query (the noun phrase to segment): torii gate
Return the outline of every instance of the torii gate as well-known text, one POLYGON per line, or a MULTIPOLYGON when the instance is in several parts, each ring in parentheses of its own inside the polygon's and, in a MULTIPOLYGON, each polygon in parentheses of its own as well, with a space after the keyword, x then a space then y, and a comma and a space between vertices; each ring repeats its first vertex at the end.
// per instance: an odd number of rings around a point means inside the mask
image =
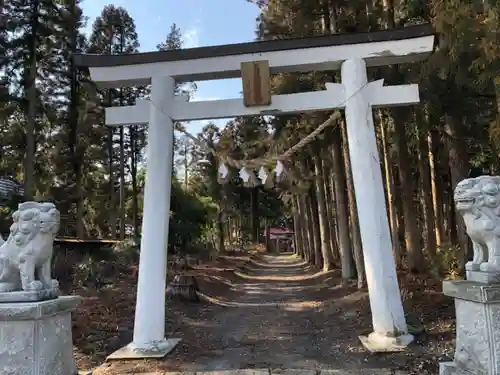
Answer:
POLYGON ((367 67, 416 62, 427 58, 434 49, 434 34, 429 24, 369 33, 343 34, 306 38, 266 41, 169 51, 140 53, 125 55, 75 55, 75 63, 81 67, 89 67, 92 80, 105 88, 151 84, 151 99, 140 101, 134 106, 106 108, 106 124, 112 126, 139 124, 149 124, 147 148, 147 165, 138 284, 133 342, 107 358, 132 358, 163 357, 181 340, 165 338, 165 296, 168 232, 172 169, 173 121, 227 118, 239 116, 273 115, 345 108, 350 154, 374 332, 361 340, 371 350, 385 350, 409 344, 414 338, 408 333, 397 279, 372 112, 373 107, 409 105, 419 102, 418 85, 383 86, 383 80, 367 83, 367 67), (324 91, 271 96, 268 81, 270 73, 322 71, 340 69, 343 83, 327 83, 324 91), (244 99, 237 99, 191 102, 185 97, 174 96, 175 81, 195 81, 242 77, 244 82, 244 99))

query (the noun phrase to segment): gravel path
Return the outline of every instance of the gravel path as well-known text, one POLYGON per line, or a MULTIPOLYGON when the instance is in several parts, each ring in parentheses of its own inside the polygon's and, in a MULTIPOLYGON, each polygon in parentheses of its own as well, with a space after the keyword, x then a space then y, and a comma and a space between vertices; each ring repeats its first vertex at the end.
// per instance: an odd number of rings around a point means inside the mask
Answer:
MULTIPOLYGON (((231 288, 240 294, 223 313, 216 316, 214 324, 219 348, 214 357, 199 360, 187 369, 196 371, 205 370, 220 370, 244 368, 330 368, 334 362, 341 368, 360 366, 359 361, 346 360, 335 347, 340 347, 345 336, 345 329, 337 330, 343 337, 332 338, 332 328, 342 324, 342 320, 329 322, 329 327, 325 327, 325 317, 322 313, 323 301, 314 299, 314 295, 322 288, 314 278, 322 277, 295 257, 288 255, 264 256, 246 266, 240 275, 243 281, 231 288)), ((356 339, 356 333, 350 339, 356 339)))
MULTIPOLYGON (((451 339, 443 340, 443 333, 449 332, 449 302, 443 303, 435 292, 426 292, 417 299, 412 297, 415 292, 407 292, 406 308, 428 318, 427 327, 430 331, 406 352, 389 354, 369 354, 360 343, 357 336, 371 332, 371 317, 366 290, 358 290, 354 284, 341 286, 339 271, 320 273, 293 256, 284 254, 279 256, 263 255, 250 261, 228 257, 228 267, 232 264, 240 270, 235 272, 210 268, 196 269, 202 291, 210 301, 198 304, 171 300, 167 302, 167 315, 166 324, 168 337, 179 337, 183 339, 174 351, 160 361, 114 361, 107 364, 105 374, 117 375, 169 371, 220 371, 242 369, 300 369, 304 374, 308 371, 329 370, 336 374, 363 375, 385 374, 436 375, 438 362, 448 359, 441 354, 454 348, 451 339), (435 310, 438 301, 445 310, 435 310), (426 307, 425 314, 419 311, 426 307)), ((131 325, 123 337, 106 350, 110 352, 131 341, 131 325)), ((419 289, 423 283, 416 283, 414 289, 419 289)))

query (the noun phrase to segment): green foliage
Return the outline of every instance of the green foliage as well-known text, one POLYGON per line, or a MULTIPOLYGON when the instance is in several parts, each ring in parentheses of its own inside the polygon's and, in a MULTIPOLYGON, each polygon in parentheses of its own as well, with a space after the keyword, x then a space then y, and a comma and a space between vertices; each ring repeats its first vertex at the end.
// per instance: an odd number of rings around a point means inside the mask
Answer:
POLYGON ((139 259, 139 245, 134 239, 130 238, 125 240, 121 241, 114 245, 112 250, 115 255, 119 258, 123 258, 128 259, 133 262, 137 263, 139 259))
MULTIPOLYGON (((148 87, 99 90, 90 80, 87 72, 77 71, 72 62, 72 54, 78 52, 117 54, 138 52, 139 38, 133 18, 124 7, 106 5, 92 24, 92 32, 87 41, 81 30, 87 21, 77 0, 38 0, 34 1, 4 0, 2 12, 8 16, 7 28, 0 32, 0 173, 23 179, 26 160, 34 164, 36 197, 51 198, 71 220, 62 224, 68 234, 86 237, 117 237, 118 229, 126 226, 131 242, 122 242, 116 250, 136 254, 142 216, 142 196, 144 188, 144 162, 147 128, 127 126, 122 130, 105 128, 103 110, 106 106, 129 105, 148 95, 148 87), (28 139, 37 145, 34 157, 25 155, 28 139), (35 121, 35 131, 31 135, 26 129, 27 119, 35 121), (35 80, 29 78, 34 71, 35 80)), ((268 39, 378 30, 389 27, 391 11, 395 27, 430 21, 438 33, 435 54, 425 63, 400 67, 393 83, 419 82, 424 107, 405 112, 406 134, 394 134, 391 119, 387 138, 391 160, 398 160, 394 139, 404 136, 410 155, 418 153, 418 137, 424 137, 431 131, 440 135, 439 150, 435 150, 437 179, 450 181, 449 142, 459 136, 465 153, 464 163, 487 170, 499 170, 500 130, 500 98, 499 1, 474 2, 431 0, 426 1, 410 0, 395 3, 358 0, 342 2, 291 0, 268 0, 258 20, 258 39, 268 39), (459 132, 450 132, 448 118, 454 118, 459 132)), ((327 170, 331 171, 330 152, 333 133, 326 131, 312 148, 304 150, 294 156, 294 163, 303 176, 300 186, 273 190, 244 187, 233 167, 229 184, 221 185, 217 182, 219 161, 188 138, 175 138, 175 165, 182 184, 175 180, 172 189, 169 249, 176 252, 184 252, 203 247, 223 249, 224 245, 253 239, 263 230, 264 219, 271 225, 290 225, 295 195, 307 192, 314 186, 312 156, 318 147, 324 152, 327 170), (207 159, 209 163, 199 164, 200 159, 207 159)), ((322 122, 327 114, 296 114, 272 118, 236 118, 221 129, 213 124, 206 126, 198 137, 221 154, 240 160, 278 154, 289 148, 322 122)), ((338 79, 337 74, 330 72, 281 74, 271 77, 274 94, 291 93, 323 89, 325 82, 338 79)), ((158 50, 182 49, 182 32, 174 23, 166 36, 158 35, 158 50)), ((450 273, 445 267, 454 267, 454 247, 438 250, 440 274, 450 273)), ((10 212, 17 202, 10 201, 0 211, 1 230, 8 229, 10 212)), ((178 84, 176 94, 191 95, 197 87, 193 84, 178 84)), ((387 76, 385 69, 372 69, 369 73, 373 79, 387 76)), ((410 160, 412 173, 418 174, 417 157, 410 160)), ((384 116, 391 116, 390 111, 383 111, 384 116)), ((401 187, 396 183, 397 194, 401 187)))
MULTIPOLYGON (((178 49, 182 48, 183 40, 182 32, 179 27, 174 23, 171 27, 169 32, 164 41, 157 45, 157 49, 160 51, 178 50, 178 49)), ((176 84, 175 90, 175 94, 180 95, 185 95, 189 96, 193 94, 196 90, 196 84, 192 82, 193 83, 181 84, 176 84)))
POLYGON ((16 195, 12 195, 7 197, 3 197, 0 201, 0 235, 8 235, 10 226, 12 223, 12 215, 15 210, 17 210, 18 204, 22 202, 22 197, 16 195))
POLYGON ((182 252, 187 250, 191 246, 198 244, 209 224, 210 215, 214 213, 214 206, 207 198, 201 199, 194 192, 185 190, 181 186, 177 180, 173 180, 172 186, 170 223, 169 236, 169 250, 173 252, 182 252))
POLYGON ((432 263, 431 271, 437 278, 452 279, 456 279, 459 275, 461 271, 460 268, 460 263, 458 257, 460 253, 458 245, 444 244, 443 246, 439 247, 437 251, 436 256, 432 263))

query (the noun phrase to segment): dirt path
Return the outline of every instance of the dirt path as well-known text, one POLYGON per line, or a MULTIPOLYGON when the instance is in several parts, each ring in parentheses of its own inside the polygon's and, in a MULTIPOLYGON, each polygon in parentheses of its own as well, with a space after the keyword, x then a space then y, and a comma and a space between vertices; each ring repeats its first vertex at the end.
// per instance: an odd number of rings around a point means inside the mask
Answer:
POLYGON ((302 322, 297 322, 296 311, 287 311, 291 309, 301 309, 300 304, 303 300, 303 281, 293 281, 297 274, 307 274, 303 266, 295 258, 265 256, 261 265, 254 264, 246 269, 245 282, 233 287, 241 294, 224 313, 216 317, 216 324, 220 330, 220 353, 218 357, 200 361, 194 365, 193 369, 219 370, 241 368, 289 367, 304 368, 312 368, 318 365, 317 361, 308 359, 307 355, 309 351, 313 350, 316 332, 320 327, 315 326, 314 321, 306 318, 302 322))
MULTIPOLYGON (((248 262, 235 263, 239 270, 235 272, 216 272, 208 266, 205 278, 199 269, 201 291, 210 301, 198 304, 175 301, 167 301, 167 337, 181 337, 182 341, 175 350, 160 361, 121 361, 108 363, 106 374, 134 374, 157 371, 217 371, 237 369, 262 368, 358 370, 367 369, 375 374, 377 369, 403 370, 407 374, 437 374, 437 364, 444 347, 435 345, 436 337, 417 342, 407 353, 373 355, 364 350, 357 336, 371 332, 371 318, 366 291, 358 291, 354 285, 341 286, 339 272, 319 273, 292 255, 269 256, 263 255, 248 262)), ((108 353, 128 343, 131 338, 131 325, 123 338, 106 349, 108 353)), ((415 309, 410 307, 411 300, 407 300, 407 309, 415 309)), ((446 348, 453 345, 446 342, 446 348)))
POLYGON ((228 306, 225 311, 215 316, 213 328, 219 348, 208 358, 200 358, 193 364, 185 367, 190 370, 222 370, 244 368, 330 368, 334 365, 339 368, 356 368, 364 364, 353 358, 347 359, 338 348, 345 345, 346 339, 356 339, 356 333, 352 332, 352 337, 346 338, 345 334, 349 327, 345 326, 339 329, 343 319, 329 322, 325 321, 326 316, 322 314, 324 302, 313 298, 322 290, 321 276, 293 256, 283 255, 281 256, 264 256, 246 266, 243 272, 239 274, 242 281, 231 288, 240 295, 234 301, 227 301, 228 306), (335 326, 341 335, 332 335, 335 331, 335 326))

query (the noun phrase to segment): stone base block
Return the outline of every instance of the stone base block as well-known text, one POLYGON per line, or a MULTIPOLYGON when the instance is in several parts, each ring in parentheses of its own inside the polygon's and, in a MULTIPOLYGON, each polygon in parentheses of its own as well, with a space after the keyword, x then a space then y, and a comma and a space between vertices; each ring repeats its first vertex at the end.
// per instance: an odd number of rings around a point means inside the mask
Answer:
POLYGON ((405 351, 408 345, 412 342, 414 338, 412 334, 407 334, 396 337, 390 337, 374 332, 367 336, 359 336, 360 341, 365 348, 371 352, 396 352, 405 351))
POLYGON ((500 375, 500 284, 487 284, 468 280, 463 281, 444 281, 443 286, 443 293, 455 298, 456 320, 456 348, 453 363, 440 363, 440 374, 465 374, 500 375))
POLYGON ((106 360, 121 360, 134 359, 155 358, 159 359, 164 357, 176 347, 181 340, 182 339, 176 338, 171 339, 167 339, 157 342, 152 343, 146 347, 139 347, 131 343, 108 356, 106 360))
POLYGON ((54 299, 59 296, 59 288, 54 288, 50 289, 46 289, 35 291, 24 291, 4 292, 0 293, 0 303, 21 302, 33 302, 54 299))
POLYGON ((472 271, 468 270, 467 269, 466 274, 466 279, 469 281, 473 281, 486 284, 499 284, 500 282, 500 274, 497 272, 472 271))
POLYGON ((71 327, 71 311, 75 309, 80 302, 80 298, 75 296, 67 296, 40 302, 0 303, 0 358, 1 368, 0 373, 12 375, 73 375, 77 373, 73 353, 73 347, 71 327))

